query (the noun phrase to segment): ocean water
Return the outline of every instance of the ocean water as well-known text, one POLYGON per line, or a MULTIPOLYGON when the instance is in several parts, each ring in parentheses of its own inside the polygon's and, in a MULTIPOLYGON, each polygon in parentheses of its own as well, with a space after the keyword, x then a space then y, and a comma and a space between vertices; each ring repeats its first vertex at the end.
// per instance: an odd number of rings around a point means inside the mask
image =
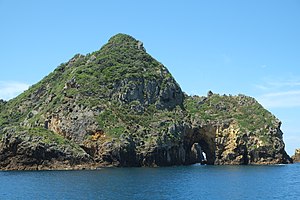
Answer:
POLYGON ((126 199, 133 200, 150 199, 148 200, 171 199, 228 199, 232 200, 249 199, 300 199, 300 164, 294 164, 292 165, 258 166, 203 166, 199 165, 155 168, 107 168, 94 171, 25 171, 21 172, 17 171, 0 172, 0 199, 108 199, 114 199, 119 200, 126 199))

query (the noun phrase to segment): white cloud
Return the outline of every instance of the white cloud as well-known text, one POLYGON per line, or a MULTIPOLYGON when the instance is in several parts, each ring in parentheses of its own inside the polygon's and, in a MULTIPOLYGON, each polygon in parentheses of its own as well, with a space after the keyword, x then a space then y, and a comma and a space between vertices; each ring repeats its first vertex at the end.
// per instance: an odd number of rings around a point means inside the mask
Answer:
POLYGON ((28 89, 30 85, 26 83, 22 83, 13 81, 0 81, 0 99, 8 100, 15 97, 24 91, 28 89))
POLYGON ((288 80, 290 81, 279 81, 277 82, 273 81, 269 81, 268 84, 269 86, 278 87, 293 87, 300 86, 300 82, 298 81, 288 80))
POLYGON ((260 103, 264 106, 268 108, 281 108, 296 107, 300 107, 300 90, 291 90, 293 91, 277 92, 271 93, 267 93, 262 95, 257 98, 260 103))
POLYGON ((262 85, 255 85, 254 84, 255 88, 262 90, 268 90, 269 88, 269 87, 262 85))
POLYGON ((283 108, 300 107, 300 80, 299 78, 291 77, 281 77, 280 79, 276 78, 270 79, 258 85, 255 85, 256 89, 260 90, 262 93, 261 95, 257 96, 258 101, 264 106, 268 108, 283 108))
POLYGON ((266 94, 263 96, 272 97, 283 97, 296 95, 300 95, 300 90, 297 90, 293 91, 279 92, 266 94))
POLYGON ((297 89, 300 85, 300 80, 291 80, 287 79, 285 80, 275 80, 277 81, 272 80, 268 80, 266 81, 262 84, 255 85, 256 88, 261 89, 265 89, 263 90, 270 89, 268 90, 274 89, 280 90, 278 89, 286 89, 286 87, 293 88, 297 87, 297 89))

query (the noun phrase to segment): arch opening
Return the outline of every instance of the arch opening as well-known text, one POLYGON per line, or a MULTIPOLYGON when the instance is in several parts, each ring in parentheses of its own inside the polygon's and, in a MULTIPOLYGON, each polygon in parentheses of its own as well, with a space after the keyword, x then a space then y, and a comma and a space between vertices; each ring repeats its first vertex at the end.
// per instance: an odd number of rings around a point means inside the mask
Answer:
POLYGON ((194 128, 191 134, 187 135, 186 142, 188 143, 185 143, 187 156, 186 164, 193 164, 197 163, 210 165, 214 165, 216 160, 216 150, 215 135, 215 131, 207 128, 202 127, 200 128, 194 128))
MULTIPOLYGON (((214 144, 209 144, 208 142, 203 139, 200 139, 199 144, 201 146, 203 154, 205 154, 205 158, 204 160, 203 158, 203 163, 210 165, 213 165, 215 161, 215 149, 213 145, 214 144)), ((204 156, 202 157, 204 158, 204 156)))

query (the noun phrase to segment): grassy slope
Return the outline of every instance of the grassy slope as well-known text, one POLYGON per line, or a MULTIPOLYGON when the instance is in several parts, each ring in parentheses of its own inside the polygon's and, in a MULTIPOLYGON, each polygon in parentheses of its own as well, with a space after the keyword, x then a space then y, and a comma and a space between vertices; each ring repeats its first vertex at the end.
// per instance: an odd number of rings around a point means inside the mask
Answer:
POLYGON ((237 121, 240 127, 244 131, 253 131, 257 130, 261 128, 264 129, 266 125, 273 126, 271 125, 275 123, 276 119, 270 112, 265 109, 253 98, 242 95, 232 96, 214 94, 209 97, 200 97, 198 96, 188 97, 185 102, 185 106, 186 108, 193 118, 198 118, 201 122, 214 121, 216 122, 231 119, 237 121))

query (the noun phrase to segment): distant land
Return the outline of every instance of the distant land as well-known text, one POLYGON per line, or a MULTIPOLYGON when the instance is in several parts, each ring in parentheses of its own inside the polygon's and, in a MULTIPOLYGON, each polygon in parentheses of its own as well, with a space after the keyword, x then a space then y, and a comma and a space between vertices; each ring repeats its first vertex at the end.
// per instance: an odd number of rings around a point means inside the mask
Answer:
POLYGON ((191 96, 184 93, 174 78, 165 66, 150 56, 141 42, 126 34, 116 34, 99 50, 86 55, 77 54, 67 62, 60 65, 54 71, 14 99, 7 101, 0 100, 0 169, 5 170, 81 169, 94 169, 107 166, 117 166, 124 167, 187 165, 197 163, 213 165, 249 165, 292 163, 292 160, 286 152, 280 128, 281 122, 271 113, 260 105, 254 98, 243 95, 221 95, 208 91, 207 97, 191 96))

